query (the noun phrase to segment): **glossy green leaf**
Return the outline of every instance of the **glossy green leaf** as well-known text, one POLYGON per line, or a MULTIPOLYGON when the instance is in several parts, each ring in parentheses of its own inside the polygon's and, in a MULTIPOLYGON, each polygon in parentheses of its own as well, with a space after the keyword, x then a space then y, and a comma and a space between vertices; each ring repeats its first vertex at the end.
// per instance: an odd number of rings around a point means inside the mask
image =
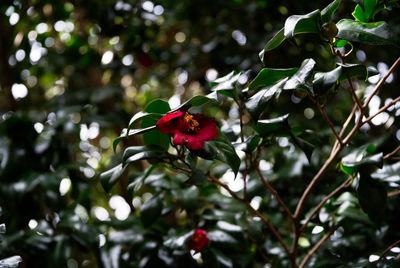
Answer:
POLYGON ((315 146, 303 139, 296 136, 291 133, 291 137, 295 145, 297 146, 303 151, 307 158, 310 164, 312 154, 315 148, 315 146))
POLYGON ((140 160, 151 160, 149 159, 159 160, 167 158, 168 156, 167 152, 159 146, 154 146, 150 145, 148 146, 133 146, 126 148, 124 152, 122 161, 122 165, 125 166, 130 163, 140 160))
POLYGON ((201 106, 213 99, 206 96, 198 95, 191 98, 177 107, 178 108, 173 109, 173 111, 176 111, 182 108, 184 108, 189 107, 189 108, 201 106))
POLYGON ((187 210, 188 211, 193 211, 200 207, 201 206, 201 202, 199 202, 199 190, 197 186, 192 185, 191 187, 186 188, 178 190, 177 193, 176 197, 178 200, 183 209, 187 210))
POLYGON ((259 91, 248 100, 245 105, 250 114, 256 123, 260 115, 265 109, 267 106, 269 102, 273 97, 278 98, 288 78, 286 78, 271 86, 268 86, 264 88, 259 91))
POLYGON ((146 178, 150 176, 155 168, 158 167, 158 164, 154 164, 156 165, 153 165, 144 172, 142 173, 131 173, 129 177, 130 181, 127 187, 128 193, 132 198, 143 185, 146 178))
POLYGON ((203 148, 199 150, 191 150, 194 154, 208 160, 218 160, 229 165, 234 173, 237 174, 240 164, 240 159, 236 153, 236 152, 230 141, 224 136, 220 132, 220 137, 215 139, 211 141, 205 142, 203 148))
POLYGON ((116 149, 120 141, 125 138, 128 137, 140 134, 142 134, 155 129, 157 127, 155 126, 156 125, 141 129, 139 129, 129 130, 129 133, 128 133, 126 128, 123 129, 119 137, 116 138, 113 142, 113 150, 116 151, 116 149))
POLYGON ((359 21, 364 22, 368 22, 373 15, 374 13, 375 8, 377 4, 377 0, 363 0, 363 6, 362 6, 358 4, 355 8, 354 12, 352 13, 353 17, 359 21))
POLYGON ((313 59, 305 59, 302 63, 300 67, 297 71, 285 84, 283 88, 283 89, 287 90, 300 89, 305 89, 308 93, 312 95, 314 94, 312 84, 312 79, 313 75, 314 67, 316 63, 313 59))
POLYGON ((21 257, 16 255, 17 256, 14 256, 3 259, 0 260, 0 267, 5 268, 14 268, 18 267, 19 263, 22 262, 22 258, 21 257))
POLYGON ((145 107, 144 111, 148 113, 158 113, 162 114, 166 113, 170 111, 170 107, 168 103, 168 102, 165 101, 160 99, 156 99, 151 102, 145 107))
POLYGON ((210 250, 211 250, 215 257, 216 261, 219 265, 217 266, 220 267, 233 268, 234 267, 233 262, 230 258, 226 256, 223 252, 215 248, 211 248, 210 250))
POLYGON ((368 215, 371 220, 378 223, 384 219, 385 212, 387 204, 387 192, 383 184, 377 180, 373 179, 368 175, 361 175, 359 183, 357 190, 358 199, 361 207, 368 215))
POLYGON ((234 71, 223 77, 221 77, 210 83, 212 87, 211 90, 214 92, 236 99, 237 97, 236 85, 238 80, 241 75, 241 73, 237 73, 234 71))
POLYGON ((385 164, 382 168, 371 174, 372 178, 378 178, 385 181, 390 182, 400 183, 400 162, 397 162, 391 165, 385 164))
POLYGON ((140 211, 140 217, 142 222, 144 226, 150 226, 153 222, 157 220, 157 218, 161 215, 162 207, 162 201, 159 196, 154 196, 148 200, 141 206, 140 211))
POLYGON ((286 38, 284 34, 285 29, 283 28, 277 32, 267 43, 263 50, 259 53, 259 58, 260 56, 261 61, 265 61, 264 60, 265 53, 269 51, 274 49, 280 45, 286 38))
POLYGON ((103 172, 100 176, 100 181, 102 185, 106 192, 109 192, 114 184, 115 184, 124 172, 127 166, 122 166, 122 164, 120 164, 107 171, 103 172))
POLYGON ((364 65, 354 64, 339 64, 338 62, 338 67, 331 71, 327 72, 321 72, 315 73, 313 83, 313 87, 316 93, 322 94, 329 90, 332 86, 348 78, 357 77, 364 79, 368 78, 368 73, 367 69, 364 65))
POLYGON ((340 166, 342 171, 351 176, 352 176, 357 172, 362 171, 367 173, 371 173, 376 167, 382 168, 383 164, 383 153, 379 153, 374 155, 360 158, 358 155, 351 154, 342 159, 340 166))
POLYGON ((279 81, 283 79, 291 76, 295 74, 298 70, 298 68, 282 69, 263 68, 257 75, 254 79, 249 85, 249 90, 255 90, 261 87, 265 87, 270 86, 279 81))
POLYGON ((194 167, 192 167, 192 173, 191 173, 189 178, 185 183, 185 184, 194 185, 200 185, 205 184, 203 183, 207 181, 207 176, 204 171, 198 168, 194 167))
POLYGON ((333 15, 339 6, 341 1, 342 0, 335 0, 332 2, 321 11, 321 19, 323 23, 327 22, 331 20, 333 15))
POLYGON ((351 41, 374 45, 391 45, 400 46, 400 38, 396 31, 393 31, 389 25, 385 22, 374 22, 368 23, 350 20, 351 19, 342 19, 336 24, 339 30, 337 38, 346 40, 351 41))
POLYGON ((126 129, 131 130, 134 126, 134 124, 146 118, 153 118, 158 120, 159 119, 163 116, 162 115, 161 113, 138 112, 140 113, 135 114, 131 119, 128 125, 128 128, 126 129))
POLYGON ((287 38, 293 38, 296 34, 311 33, 318 33, 319 31, 319 26, 321 18, 321 14, 320 10, 316 10, 314 11, 304 15, 293 15, 287 18, 285 22, 284 31, 284 36, 287 38))
POLYGON ((223 231, 219 230, 215 230, 208 233, 211 243, 216 243, 221 244, 225 246, 234 246, 238 243, 236 239, 234 237, 227 233, 223 231))
POLYGON ((289 126, 288 124, 288 120, 289 114, 287 114, 280 117, 272 119, 263 120, 259 120, 255 126, 254 127, 255 130, 259 135, 264 136, 281 131, 284 131, 288 133, 289 126))

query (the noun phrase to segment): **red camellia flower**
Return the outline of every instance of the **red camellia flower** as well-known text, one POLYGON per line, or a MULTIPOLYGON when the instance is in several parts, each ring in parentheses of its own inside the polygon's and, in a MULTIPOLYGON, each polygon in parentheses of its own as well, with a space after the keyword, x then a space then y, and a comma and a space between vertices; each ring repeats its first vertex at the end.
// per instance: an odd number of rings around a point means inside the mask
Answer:
POLYGON ((207 117, 201 114, 192 114, 186 111, 179 110, 179 111, 174 112, 167 114, 160 119, 156 124, 157 129, 166 134, 173 134, 173 143, 176 145, 184 145, 188 148, 194 150, 198 150, 202 148, 205 141, 208 141, 218 137, 218 131, 215 123, 213 118, 207 117))
POLYGON ((208 246, 210 241, 208 237, 208 233, 205 230, 201 229, 197 229, 192 236, 188 242, 188 246, 190 249, 195 251, 195 253, 197 253, 204 249, 204 248, 208 246))

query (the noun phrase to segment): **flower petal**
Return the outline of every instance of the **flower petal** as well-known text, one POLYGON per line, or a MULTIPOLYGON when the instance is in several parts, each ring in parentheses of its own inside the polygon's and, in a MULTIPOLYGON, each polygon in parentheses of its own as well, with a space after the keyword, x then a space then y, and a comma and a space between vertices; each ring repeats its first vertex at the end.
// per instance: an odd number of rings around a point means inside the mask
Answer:
POLYGON ((175 121, 180 120, 178 119, 186 113, 183 111, 175 111, 177 112, 169 113, 167 114, 157 121, 156 126, 157 129, 166 134, 173 134, 177 132, 177 125, 175 121))
POLYGON ((184 145, 188 148, 194 150, 198 150, 202 148, 204 144, 204 142, 198 139, 196 136, 185 133, 180 132, 176 132, 173 139, 173 143, 176 145, 184 145))
POLYGON ((216 125, 213 119, 211 118, 206 117, 202 117, 202 118, 197 119, 200 125, 199 124, 199 129, 197 133, 196 132, 196 137, 202 141, 208 141, 219 137, 218 131, 216 125))

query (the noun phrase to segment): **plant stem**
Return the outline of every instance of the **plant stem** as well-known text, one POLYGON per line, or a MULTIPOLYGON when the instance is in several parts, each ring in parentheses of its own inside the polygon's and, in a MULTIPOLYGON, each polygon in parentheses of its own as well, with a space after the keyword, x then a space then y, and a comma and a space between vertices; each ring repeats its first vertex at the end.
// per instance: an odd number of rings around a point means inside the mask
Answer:
POLYGON ((211 175, 209 175, 210 180, 218 185, 222 187, 229 192, 230 195, 239 201, 245 204, 253 214, 260 218, 263 223, 269 228, 272 233, 277 239, 284 249, 288 256, 290 255, 290 251, 289 251, 288 247, 280 235, 270 221, 266 218, 258 211, 252 207, 250 203, 246 200, 242 198, 234 192, 226 185, 211 175))
POLYGON ((260 179, 264 185, 272 194, 275 197, 279 204, 283 209, 289 218, 293 221, 294 219, 292 212, 291 212, 280 197, 276 190, 274 189, 264 177, 259 167, 259 163, 255 161, 254 165, 257 172, 260 178, 260 179))
POLYGON ((318 242, 306 255, 299 266, 299 268, 303 268, 311 257, 326 241, 335 231, 338 227, 339 226, 333 226, 318 242))
POLYGON ((389 153, 383 157, 384 160, 389 159, 398 152, 400 151, 400 146, 397 147, 397 148, 390 153, 389 153))
POLYGON ((324 109, 318 102, 319 101, 315 101, 316 106, 317 106, 320 111, 321 114, 323 118, 327 123, 331 129, 337 140, 337 141, 339 144, 343 144, 341 139, 340 137, 334 128, 334 127, 332 123, 329 118, 324 109))
POLYGON ((382 253, 379 258, 376 262, 378 262, 383 259, 386 254, 394 247, 398 244, 400 243, 400 240, 397 240, 397 241, 388 246, 382 253))
POLYGON ((300 229, 300 233, 302 233, 307 226, 310 221, 318 212, 328 200, 334 196, 342 190, 350 185, 350 183, 352 180, 352 178, 348 178, 345 182, 343 182, 340 186, 335 189, 322 200, 321 201, 313 210, 311 214, 309 215, 300 229))
POLYGON ((388 71, 381 79, 377 84, 374 89, 370 96, 368 98, 365 102, 363 106, 364 109, 366 109, 366 108, 369 104, 374 95, 378 92, 381 87, 386 80, 394 70, 400 63, 400 56, 393 64, 388 71))
POLYGON ((400 101, 400 96, 398 97, 390 102, 390 103, 387 104, 380 109, 373 115, 369 117, 364 121, 363 120, 363 124, 370 122, 372 119, 389 108, 395 104, 396 104, 396 102, 400 101))

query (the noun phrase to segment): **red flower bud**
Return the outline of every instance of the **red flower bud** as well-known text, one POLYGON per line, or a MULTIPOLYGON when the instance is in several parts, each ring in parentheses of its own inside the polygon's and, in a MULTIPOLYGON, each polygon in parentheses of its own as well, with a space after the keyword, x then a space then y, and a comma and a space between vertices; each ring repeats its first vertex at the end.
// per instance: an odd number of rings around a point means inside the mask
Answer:
POLYGON ((208 237, 208 233, 205 230, 201 229, 197 229, 192 236, 188 242, 188 246, 190 249, 195 251, 195 253, 197 253, 201 251, 209 245, 210 241, 208 237))
POLYGON ((209 118, 201 114, 192 114, 186 111, 178 111, 167 114, 160 119, 156 124, 157 129, 166 134, 173 134, 173 143, 176 145, 184 145, 190 149, 194 150, 198 150, 202 148, 205 141, 208 141, 218 137, 219 136, 217 128, 213 118, 209 118))

